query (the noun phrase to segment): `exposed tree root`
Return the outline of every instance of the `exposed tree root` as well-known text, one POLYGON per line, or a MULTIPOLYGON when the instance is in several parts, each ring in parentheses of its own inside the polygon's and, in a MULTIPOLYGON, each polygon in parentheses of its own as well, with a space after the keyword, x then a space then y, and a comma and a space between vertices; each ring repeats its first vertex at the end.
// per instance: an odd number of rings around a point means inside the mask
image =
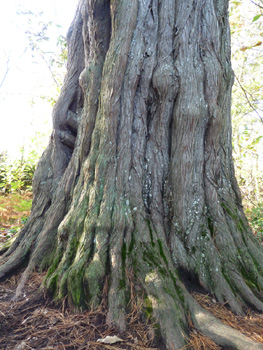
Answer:
POLYGON ((142 313, 158 325, 162 346, 169 350, 177 350, 184 347, 191 324, 218 344, 236 349, 263 349, 261 345, 223 323, 197 303, 191 296, 192 286, 200 288, 222 303, 226 303, 237 314, 242 315, 248 306, 263 312, 263 253, 253 236, 243 212, 240 194, 235 180, 232 158, 230 103, 233 74, 230 63, 229 34, 227 0, 214 1, 134 0, 80 0, 74 21, 69 31, 69 58, 68 73, 59 99, 54 110, 54 126, 49 145, 39 163, 33 183, 34 195, 32 214, 19 236, 0 260, 0 278, 5 278, 24 262, 27 267, 18 285, 16 296, 19 300, 34 269, 48 270, 43 286, 57 301, 67 299, 69 305, 76 310, 99 308, 104 297, 103 286, 107 285, 105 319, 108 325, 124 332, 135 314, 134 305, 142 305, 142 313))
POLYGON ((212 340, 217 344, 223 346, 230 347, 231 349, 244 350, 263 349, 263 345, 256 342, 247 337, 238 331, 226 325, 221 322, 209 312, 200 307, 200 304, 194 303, 191 307, 191 314, 195 327, 212 340))
MULTIPOLYGON (((121 333, 116 329, 106 325, 106 316, 107 284, 105 284, 102 297, 103 301, 99 308, 88 312, 73 314, 67 308, 64 299, 59 309, 50 303, 38 290, 44 275, 35 273, 31 276, 22 296, 17 301, 10 304, 10 295, 15 289, 18 278, 14 277, 1 283, 0 288, 0 305, 1 309, 0 332, 1 349, 14 349, 18 344, 35 348, 53 348, 63 349, 63 345, 70 349, 85 349, 88 345, 97 350, 103 349, 158 350, 163 348, 162 344, 154 343, 155 324, 141 318, 147 307, 143 299, 139 300, 135 298, 134 291, 131 290, 130 311, 126 316, 127 328, 125 332, 121 333), (125 342, 111 345, 97 343, 97 339, 116 334, 125 342)), ((214 301, 206 295, 195 293, 194 298, 200 302, 196 310, 204 310, 203 307, 209 309, 209 313, 201 311, 202 317, 207 318, 211 312, 226 323, 231 325, 231 335, 235 327, 239 331, 237 338, 222 339, 222 333, 219 341, 227 345, 228 349, 262 349, 263 341, 263 318, 252 313, 247 317, 236 316, 229 310, 214 301), (240 332, 247 334, 249 338, 240 336, 240 332), (238 348, 238 339, 244 342, 238 348), (262 344, 257 344, 248 338, 256 340, 262 344)), ((198 331, 203 321, 196 321, 200 324, 196 328, 188 317, 189 327, 191 331, 186 345, 179 350, 218 350, 223 349, 198 331)), ((213 327, 209 331, 209 335, 215 337, 213 327)), ((223 328, 223 338, 227 338, 227 334, 223 328)))
POLYGON ((247 336, 256 342, 263 343, 263 336, 261 333, 262 329, 262 325, 263 319, 261 314, 256 315, 252 313, 248 309, 245 316, 238 316, 234 314, 230 309, 226 308, 226 306, 221 304, 217 302, 212 298, 207 295, 203 294, 193 293, 193 296, 202 307, 211 313, 222 322, 227 325, 239 331, 247 336))

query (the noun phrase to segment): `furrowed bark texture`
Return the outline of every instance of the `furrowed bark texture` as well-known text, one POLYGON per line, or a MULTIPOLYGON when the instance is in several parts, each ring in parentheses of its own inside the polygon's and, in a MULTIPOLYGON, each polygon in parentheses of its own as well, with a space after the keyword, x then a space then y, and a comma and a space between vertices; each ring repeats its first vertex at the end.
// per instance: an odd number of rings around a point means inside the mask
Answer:
POLYGON ((212 294, 221 302, 227 302, 233 311, 241 315, 247 305, 263 312, 262 294, 263 284, 263 255, 251 232, 243 212, 240 194, 235 178, 232 159, 230 106, 233 77, 230 60, 230 37, 228 21, 228 2, 224 0, 175 1, 171 0, 81 0, 68 35, 69 51, 68 71, 60 97, 53 114, 53 132, 49 144, 38 165, 33 184, 34 196, 31 216, 17 239, 1 260, 0 277, 5 277, 23 262, 27 266, 17 290, 19 296, 29 274, 35 268, 48 269, 45 286, 58 300, 68 296, 69 303, 76 308, 99 306, 104 283, 109 282, 108 297, 108 321, 125 330, 131 284, 137 297, 143 299, 146 312, 159 323, 164 349, 179 349, 184 346, 188 332, 187 314, 190 314, 195 326, 218 343, 237 349, 263 349, 262 345, 257 344, 223 324, 198 305, 190 295, 191 288, 198 287, 212 294))

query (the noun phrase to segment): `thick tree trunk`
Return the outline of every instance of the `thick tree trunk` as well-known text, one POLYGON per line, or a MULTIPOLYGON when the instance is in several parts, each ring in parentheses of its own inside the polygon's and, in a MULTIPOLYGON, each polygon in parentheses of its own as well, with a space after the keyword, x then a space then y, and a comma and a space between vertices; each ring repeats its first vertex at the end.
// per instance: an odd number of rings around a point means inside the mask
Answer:
POLYGON ((241 314, 247 305, 263 312, 262 294, 263 284, 263 255, 251 232, 243 212, 240 194, 235 179, 232 159, 230 106, 233 77, 230 61, 230 38, 228 20, 228 2, 224 0, 175 1, 171 0, 80 0, 76 15, 69 32, 69 53, 68 72, 60 98, 54 110, 54 127, 50 142, 38 165, 34 180, 34 198, 31 216, 15 242, 1 259, 0 274, 2 278, 26 261, 27 267, 17 290, 18 296, 33 268, 48 269, 45 286, 58 300, 68 296, 69 303, 76 308, 99 305, 104 282, 108 279, 108 320, 124 330, 131 282, 138 298, 144 298, 145 308, 160 325, 163 341, 167 349, 180 349, 185 343, 188 331, 187 315, 190 315, 196 327, 220 344, 239 349, 263 349, 263 345, 256 344, 237 332, 222 324, 206 311, 191 297, 190 290, 196 286, 212 294, 221 302, 227 302, 233 311, 241 314))

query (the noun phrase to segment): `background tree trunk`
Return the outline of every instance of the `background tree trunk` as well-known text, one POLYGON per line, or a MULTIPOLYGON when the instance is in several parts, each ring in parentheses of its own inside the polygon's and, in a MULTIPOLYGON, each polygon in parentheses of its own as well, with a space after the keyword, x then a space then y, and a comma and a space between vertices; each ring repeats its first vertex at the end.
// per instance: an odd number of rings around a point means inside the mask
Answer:
POLYGON ((26 261, 27 267, 17 289, 18 296, 21 292, 29 274, 35 268, 48 269, 45 285, 55 298, 62 299, 67 295, 70 305, 80 309, 87 305, 95 307, 100 303, 103 286, 108 280, 108 323, 113 323, 122 330, 126 328, 125 316, 128 310, 129 294, 132 286, 138 298, 143 298, 145 307, 160 326, 162 339, 167 349, 180 349, 185 343, 188 331, 188 314, 196 327, 220 344, 239 349, 263 349, 262 345, 257 344, 217 320, 200 306, 191 296, 190 291, 198 287, 210 293, 220 302, 227 302, 233 311, 241 315, 246 305, 263 312, 262 292, 263 255, 249 227, 243 212, 240 194, 234 175, 232 158, 230 106, 233 77, 230 61, 230 35, 228 21, 228 2, 224 0, 175 1, 171 0, 80 0, 76 15, 68 35, 69 62, 68 71, 59 100, 54 109, 52 137, 38 165, 33 183, 34 197, 31 216, 17 239, 1 260, 0 277, 4 277, 26 261))

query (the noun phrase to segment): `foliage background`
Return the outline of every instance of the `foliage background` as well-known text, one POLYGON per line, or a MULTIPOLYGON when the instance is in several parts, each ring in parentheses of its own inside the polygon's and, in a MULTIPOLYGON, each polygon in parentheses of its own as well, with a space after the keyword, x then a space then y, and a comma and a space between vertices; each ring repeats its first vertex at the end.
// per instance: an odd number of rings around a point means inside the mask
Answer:
POLYGON ((263 39, 263 0, 257 1, 231 1, 230 6, 230 16, 232 47, 232 63, 235 74, 235 82, 233 87, 232 100, 233 154, 237 179, 242 193, 244 206, 248 217, 257 236, 263 240, 263 132, 263 47, 262 43, 263 39))

